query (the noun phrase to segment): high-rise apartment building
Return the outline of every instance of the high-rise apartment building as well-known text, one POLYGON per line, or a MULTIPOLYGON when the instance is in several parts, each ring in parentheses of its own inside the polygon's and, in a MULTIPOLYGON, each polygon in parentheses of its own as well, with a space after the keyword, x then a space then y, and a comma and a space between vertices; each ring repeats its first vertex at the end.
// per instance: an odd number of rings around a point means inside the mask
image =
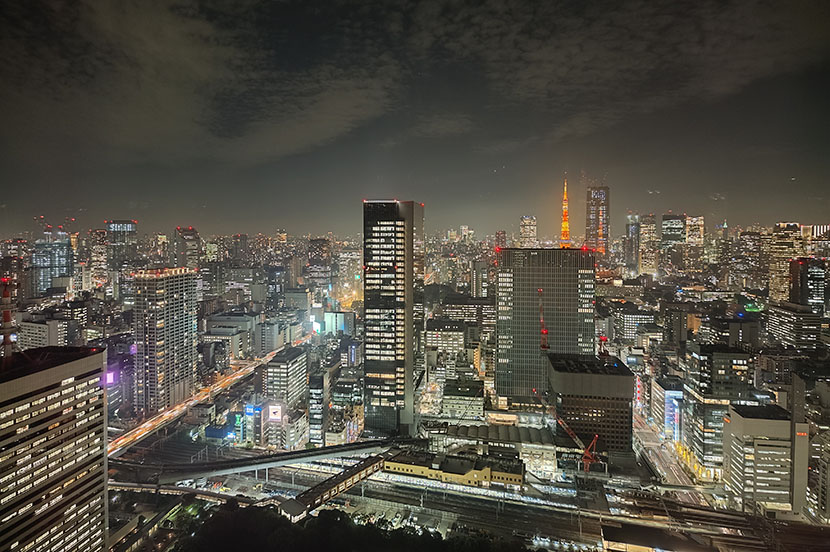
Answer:
POLYGON ((547 390, 549 362, 545 353, 594 355, 594 320, 595 272, 594 253, 585 249, 505 249, 497 252, 497 349, 496 390, 500 398, 514 405, 535 404, 534 387, 539 392, 547 390))
POLYGON ((787 301, 789 297, 790 279, 790 262, 792 258, 803 256, 803 243, 800 225, 796 223, 779 222, 774 226, 769 246, 769 300, 775 302, 787 301))
POLYGON ((608 249, 610 231, 610 194, 608 186, 592 186, 587 188, 586 209, 586 221, 585 246, 604 256, 608 249))
POLYGON ((101 348, 46 347, 12 355, 0 372, 0 550, 65 552, 84 551, 101 552, 106 550, 107 512, 107 428, 103 380, 106 352, 101 348))
POLYGON ((138 222, 135 220, 106 220, 107 244, 107 260, 108 266, 112 269, 118 269, 123 265, 136 259, 137 253, 137 226, 138 222))
POLYGON ((649 274, 656 276, 658 270, 659 256, 659 243, 655 216, 652 214, 640 216, 639 237, 639 265, 638 272, 641 274, 649 274))
POLYGON ((410 433, 414 428, 414 366, 419 337, 423 335, 424 223, 423 204, 410 201, 364 200, 364 259, 365 401, 365 424, 368 431, 374 433, 410 433))
POLYGON ((35 295, 42 295, 53 286, 53 279, 71 277, 74 271, 74 257, 69 239, 53 241, 41 240, 36 241, 32 257, 32 279, 33 291, 35 295))
POLYGON ((191 226, 185 227, 180 226, 176 228, 176 234, 174 239, 175 259, 176 266, 192 269, 196 269, 200 268, 202 249, 202 241, 198 231, 191 226))
POLYGON ((194 389, 198 358, 197 353, 196 272, 188 268, 157 269, 136 272, 134 281, 135 291, 135 304, 133 312, 133 328, 136 342, 135 369, 136 387, 135 391, 136 407, 143 415, 150 416, 190 397, 194 389))
POLYGON ((823 316, 828 302, 827 291, 827 260, 811 257, 800 257, 790 260, 790 279, 789 302, 802 305, 808 306, 813 313, 823 316))
POLYGON ((525 248, 534 248, 538 247, 537 226, 536 216, 525 215, 521 217, 520 224, 520 247, 525 248))

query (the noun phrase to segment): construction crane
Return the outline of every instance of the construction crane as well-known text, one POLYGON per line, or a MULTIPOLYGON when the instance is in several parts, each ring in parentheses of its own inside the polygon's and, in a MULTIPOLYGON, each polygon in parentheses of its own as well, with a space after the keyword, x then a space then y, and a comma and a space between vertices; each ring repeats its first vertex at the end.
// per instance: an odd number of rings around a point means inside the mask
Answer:
POLYGON ((540 348, 543 353, 549 350, 548 337, 548 330, 545 323, 544 317, 543 294, 543 288, 538 288, 539 309, 540 329, 540 348))
POLYGON ((546 399, 539 394, 537 389, 533 387, 532 391, 544 409, 546 415, 554 419, 558 425, 562 427, 567 434, 579 448, 583 451, 581 461, 583 465, 583 469, 586 473, 590 472, 590 466, 601 461, 596 451, 596 447, 599 436, 595 434, 590 444, 586 446, 579 436, 571 429, 564 419, 556 415, 555 410, 546 399))

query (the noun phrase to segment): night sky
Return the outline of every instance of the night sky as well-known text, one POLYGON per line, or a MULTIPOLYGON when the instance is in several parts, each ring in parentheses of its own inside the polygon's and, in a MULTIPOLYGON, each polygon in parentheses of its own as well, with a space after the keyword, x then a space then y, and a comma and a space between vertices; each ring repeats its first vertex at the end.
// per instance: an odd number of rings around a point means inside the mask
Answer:
POLYGON ((360 230, 362 197, 425 201, 428 231, 466 224, 480 232, 516 231, 521 214, 537 215, 540 234, 558 237, 562 173, 570 175, 572 233, 584 230, 584 189, 578 181, 581 170, 610 186, 614 234, 620 234, 627 210, 705 214, 708 224, 727 216, 731 226, 795 219, 804 223, 830 223, 830 2, 768 1, 615 2, 311 1, 19 1, 0 2, 0 237, 33 228, 32 216, 42 214, 56 221, 75 215, 81 227, 100 227, 104 218, 137 218, 142 233, 193 224, 204 234, 240 232, 351 233, 360 230))

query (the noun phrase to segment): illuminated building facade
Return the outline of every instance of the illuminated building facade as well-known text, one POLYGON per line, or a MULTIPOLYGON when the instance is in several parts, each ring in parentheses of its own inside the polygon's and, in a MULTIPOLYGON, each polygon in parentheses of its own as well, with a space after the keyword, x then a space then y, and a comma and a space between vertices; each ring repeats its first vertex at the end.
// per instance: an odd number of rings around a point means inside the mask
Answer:
POLYGON ((747 401, 753 375, 749 365, 751 357, 749 353, 722 345, 702 345, 689 340, 686 355, 686 377, 684 385, 684 407, 682 415, 682 458, 700 480, 713 481, 722 479, 723 455, 723 428, 729 405, 735 401, 747 401))
POLYGON ((525 215, 521 217, 520 224, 520 248, 534 248, 538 247, 537 226, 536 216, 525 215))
POLYGON ((258 393, 270 400, 281 401, 290 409, 295 409, 305 400, 308 388, 308 366, 307 353, 300 347, 289 347, 279 352, 266 364, 262 365, 257 368, 256 388, 258 393))
POLYGON ((803 256, 803 242, 799 223, 792 223, 780 222, 774 226, 769 246, 769 301, 787 301, 789 297, 790 283, 790 262, 792 258, 803 256))
POLYGON ((112 269, 117 269, 135 260, 137 256, 137 226, 138 222, 135 220, 106 220, 107 244, 107 260, 108 266, 112 269))
POLYGON ((497 252, 497 342, 496 391, 500 398, 512 404, 536 404, 533 389, 547 391, 549 362, 543 352, 584 355, 594 355, 594 326, 595 268, 594 253, 585 249, 505 249, 497 252), (540 318, 540 303, 546 327, 542 329, 540 318), (542 347, 542 338, 546 339, 547 350, 542 347))
POLYGON ((610 232, 610 194, 609 187, 605 186, 592 186, 587 188, 586 207, 586 220, 585 245, 587 248, 595 250, 598 254, 603 255, 607 252, 608 248, 610 232))
POLYGON ((652 214, 640 216, 639 235, 639 265, 638 272, 641 274, 648 274, 656 276, 658 270, 659 256, 659 243, 655 216, 652 214))
POLYGON ((665 250, 677 245, 682 244, 686 242, 686 216, 677 214, 667 213, 662 216, 661 235, 661 249, 665 250))
POLYGON ((825 259, 821 259, 809 257, 801 257, 790 260, 790 283, 789 302, 810 307, 811 311, 819 316, 823 316, 827 303, 827 264, 825 259))
POLYGON ((69 239, 53 241, 41 240, 36 241, 32 257, 33 291, 36 296, 45 294, 53 285, 53 279, 57 278, 72 277, 74 270, 74 257, 69 239))
POLYGON ((185 227, 180 226, 176 228, 176 232, 174 244, 175 248, 175 264, 179 267, 183 267, 191 269, 197 269, 200 267, 202 251, 202 240, 197 230, 193 226, 185 227))
POLYGON ((408 433, 414 429, 414 362, 419 339, 423 333, 424 228, 423 204, 410 201, 396 201, 373 200, 364 202, 364 265, 365 393, 365 426, 368 431, 379 434, 408 433))
POLYGON ((103 383, 105 352, 102 348, 47 347, 14 354, 0 373, 0 550, 65 552, 84 551, 101 552, 107 549, 107 500, 106 413, 103 383))
POLYGON ((174 268, 155 270, 142 270, 135 274, 135 305, 133 313, 133 329, 137 347, 135 359, 136 388, 135 392, 136 408, 146 416, 151 416, 184 400, 193 394, 198 360, 197 350, 196 273, 188 268, 174 268))
POLYGON ((735 509, 763 516, 776 511, 801 513, 806 505, 809 451, 809 424, 802 422, 792 423, 790 413, 778 405, 750 406, 731 405, 724 420, 724 485, 727 497, 735 509))

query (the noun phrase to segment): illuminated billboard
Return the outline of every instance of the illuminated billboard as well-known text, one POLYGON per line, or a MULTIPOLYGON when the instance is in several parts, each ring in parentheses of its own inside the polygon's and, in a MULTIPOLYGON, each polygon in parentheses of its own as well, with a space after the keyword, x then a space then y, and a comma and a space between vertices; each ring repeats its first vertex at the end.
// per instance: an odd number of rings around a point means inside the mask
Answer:
POLYGON ((268 420, 271 422, 280 422, 282 417, 282 405, 276 404, 278 405, 270 405, 268 408, 268 420))

